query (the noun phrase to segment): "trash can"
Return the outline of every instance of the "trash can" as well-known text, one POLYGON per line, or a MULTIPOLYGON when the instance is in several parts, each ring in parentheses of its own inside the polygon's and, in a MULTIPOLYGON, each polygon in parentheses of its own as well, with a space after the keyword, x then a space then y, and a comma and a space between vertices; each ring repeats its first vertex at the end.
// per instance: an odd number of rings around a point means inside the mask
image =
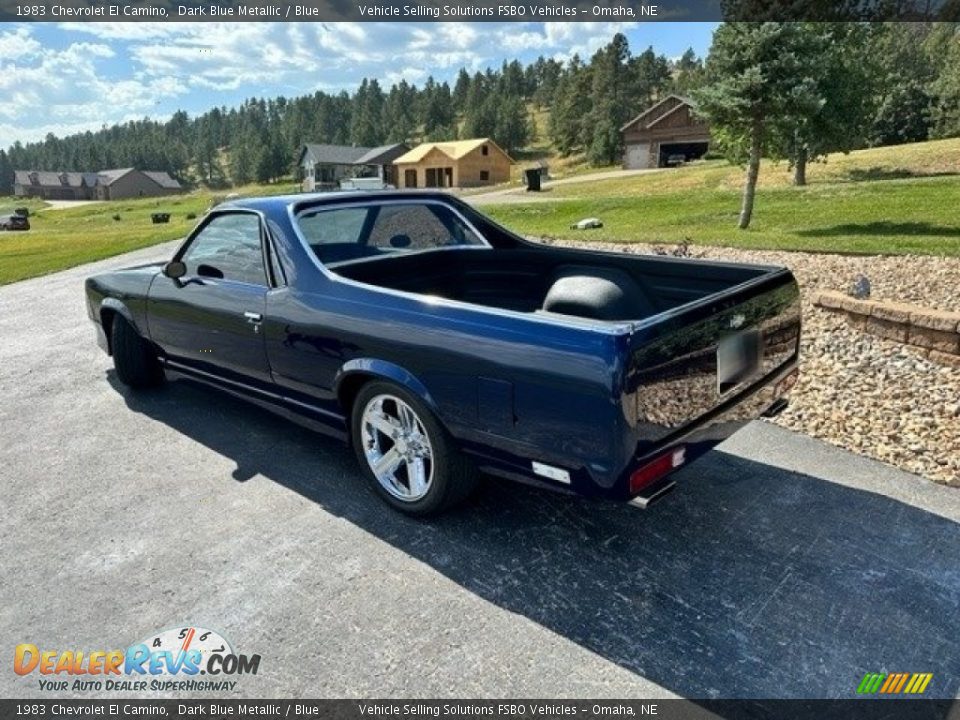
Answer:
POLYGON ((541 172, 540 168, 530 168, 525 171, 527 186, 527 191, 532 191, 539 192, 541 189, 541 172))

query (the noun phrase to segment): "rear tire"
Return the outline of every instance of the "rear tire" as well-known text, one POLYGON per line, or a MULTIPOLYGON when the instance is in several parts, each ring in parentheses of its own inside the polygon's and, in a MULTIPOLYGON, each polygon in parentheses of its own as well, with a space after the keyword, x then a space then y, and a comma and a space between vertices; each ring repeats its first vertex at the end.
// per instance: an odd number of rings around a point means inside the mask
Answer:
POLYGON ((153 348, 140 336, 136 330, 124 317, 118 315, 113 318, 111 329, 111 344, 115 370, 119 379, 127 386, 137 389, 155 386, 161 383, 164 378, 162 367, 153 348))
POLYGON ((432 412, 419 398, 394 382, 374 381, 363 386, 353 404, 351 425, 353 446, 363 472, 378 495, 394 508, 409 515, 422 516, 437 514, 465 500, 476 487, 478 476, 475 466, 461 454, 452 438, 432 412))

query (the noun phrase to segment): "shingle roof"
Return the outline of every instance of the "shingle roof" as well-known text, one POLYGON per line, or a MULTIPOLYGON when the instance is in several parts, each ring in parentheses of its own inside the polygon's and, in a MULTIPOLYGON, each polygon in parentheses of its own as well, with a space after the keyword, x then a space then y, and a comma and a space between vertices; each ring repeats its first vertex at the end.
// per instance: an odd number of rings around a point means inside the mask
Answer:
POLYGON ((168 189, 180 189, 181 185, 177 180, 173 178, 165 171, 143 171, 144 176, 145 175, 162 187, 168 189))
POLYGON ((84 180, 84 174, 79 172, 65 172, 61 174, 61 181, 65 180, 65 183, 71 187, 82 187, 84 180))
POLYGON ((134 168, 130 167, 128 168, 103 170, 98 172, 98 183, 109 186, 125 175, 134 170, 134 168))
POLYGON ((416 147, 407 153, 395 159, 396 164, 416 163, 423 159, 428 153, 436 149, 456 161, 484 144, 489 144, 500 149, 490 138, 475 138, 463 140, 444 142, 424 143, 416 147))
POLYGON ((358 160, 374 148, 367 147, 321 144, 306 144, 300 156, 302 161, 304 152, 309 151, 319 163, 350 165, 357 164, 358 160))
POLYGON ((356 160, 356 164, 364 164, 375 165, 391 162, 397 157, 410 150, 404 143, 394 143, 373 148, 356 160))
POLYGON ((31 172, 31 176, 36 178, 36 183, 43 186, 54 187, 62 186, 62 184, 59 173, 55 172, 41 171, 31 172))
MULTIPOLYGON (((92 172, 77 172, 73 171, 63 172, 20 170, 14 170, 15 183, 23 185, 30 185, 46 187, 66 187, 78 188, 84 186, 93 187, 99 184, 108 186, 127 174, 135 170, 134 168, 104 170, 98 173, 92 172)), ((181 184, 166 172, 160 171, 142 171, 145 175, 162 187, 169 189, 181 189, 181 184)))

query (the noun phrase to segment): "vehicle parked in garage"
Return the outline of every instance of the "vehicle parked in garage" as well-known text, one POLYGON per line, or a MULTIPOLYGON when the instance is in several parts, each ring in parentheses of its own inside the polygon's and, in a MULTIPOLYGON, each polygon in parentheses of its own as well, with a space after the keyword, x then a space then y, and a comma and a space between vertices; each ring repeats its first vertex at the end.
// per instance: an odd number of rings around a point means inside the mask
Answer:
POLYGON ((526 241, 443 192, 393 191, 240 199, 216 206, 167 262, 97 275, 86 280, 86 306, 121 381, 135 389, 159 383, 166 375, 193 378, 247 398, 285 416, 350 441, 370 483, 391 506, 412 514, 438 512, 470 494, 479 471, 562 490, 648 504, 672 488, 671 471, 692 461, 761 413, 779 413, 796 376, 800 328, 799 288, 788 269, 554 247, 526 241))
POLYGON ((21 230, 25 231, 30 229, 30 224, 28 216, 21 214, 15 213, 13 214, 0 216, 0 230, 6 231, 11 230, 21 230))

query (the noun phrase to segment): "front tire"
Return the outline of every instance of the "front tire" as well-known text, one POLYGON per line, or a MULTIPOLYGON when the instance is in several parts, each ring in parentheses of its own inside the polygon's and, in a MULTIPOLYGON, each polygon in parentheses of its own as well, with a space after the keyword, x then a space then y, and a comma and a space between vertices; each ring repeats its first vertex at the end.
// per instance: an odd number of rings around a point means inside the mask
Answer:
POLYGON ((113 318, 111 329, 111 344, 115 370, 119 379, 127 386, 137 389, 155 386, 161 383, 164 379, 162 367, 153 349, 149 344, 124 317, 118 315, 113 318))
POLYGON ((460 453, 449 434, 426 405, 418 398, 397 384, 383 381, 374 381, 362 387, 353 405, 351 429, 354 449, 364 474, 380 497, 393 507, 409 515, 424 516, 439 513, 466 499, 477 485, 477 469, 460 453))

